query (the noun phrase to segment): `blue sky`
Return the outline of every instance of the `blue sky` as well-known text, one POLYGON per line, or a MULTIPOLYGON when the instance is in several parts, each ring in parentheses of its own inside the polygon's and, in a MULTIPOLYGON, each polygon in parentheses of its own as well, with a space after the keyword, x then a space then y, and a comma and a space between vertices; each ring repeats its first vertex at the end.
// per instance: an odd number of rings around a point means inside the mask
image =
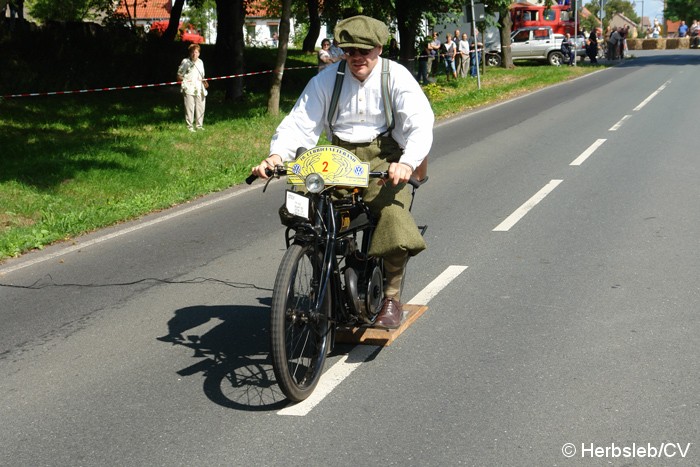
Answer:
POLYGON ((661 22, 663 19, 663 0, 635 0, 631 2, 635 5, 635 10, 638 16, 647 16, 653 24, 653 19, 658 18, 661 22), (642 6, 643 8, 643 15, 642 14, 642 6))

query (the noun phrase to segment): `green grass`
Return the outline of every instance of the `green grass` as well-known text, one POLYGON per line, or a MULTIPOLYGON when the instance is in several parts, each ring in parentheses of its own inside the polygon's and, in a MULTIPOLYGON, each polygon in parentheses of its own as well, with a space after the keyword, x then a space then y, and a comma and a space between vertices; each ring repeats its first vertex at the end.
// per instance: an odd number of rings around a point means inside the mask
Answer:
MULTIPOLYGON (((0 100, 0 261, 49 244, 172 206, 241 183, 252 166, 267 155, 269 140, 281 118, 267 116, 265 94, 248 94, 244 103, 225 102, 218 84, 212 87, 207 103, 204 132, 186 132, 181 95, 175 88, 142 89, 84 94, 0 100)), ((439 119, 473 108, 505 99, 595 70, 590 67, 525 66, 510 70, 488 68, 479 91, 475 78, 446 82, 444 76, 424 88, 439 119)), ((299 92, 298 86, 294 89, 285 89, 281 105, 283 113, 290 109, 299 92)), ((313 75, 304 70, 286 72, 285 76, 294 73, 313 75)))

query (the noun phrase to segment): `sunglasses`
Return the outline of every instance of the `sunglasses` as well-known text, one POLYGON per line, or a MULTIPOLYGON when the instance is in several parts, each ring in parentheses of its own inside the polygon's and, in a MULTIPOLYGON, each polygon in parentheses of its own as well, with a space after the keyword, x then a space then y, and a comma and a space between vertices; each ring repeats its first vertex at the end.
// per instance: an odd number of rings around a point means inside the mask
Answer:
POLYGON ((349 47, 342 50, 349 56, 353 56, 358 52, 363 56, 368 56, 373 49, 364 49, 352 47, 349 47))

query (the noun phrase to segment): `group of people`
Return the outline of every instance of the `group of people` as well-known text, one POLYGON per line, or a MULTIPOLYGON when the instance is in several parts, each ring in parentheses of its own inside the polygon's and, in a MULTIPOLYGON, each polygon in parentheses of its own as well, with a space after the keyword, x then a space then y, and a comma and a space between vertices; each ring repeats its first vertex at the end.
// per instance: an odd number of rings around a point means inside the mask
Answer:
POLYGON ((419 67, 418 72, 418 81, 423 84, 429 84, 429 75, 436 76, 439 72, 440 61, 443 63, 447 79, 457 79, 458 77, 477 76, 477 68, 481 58, 483 44, 477 42, 477 50, 474 49, 474 43, 469 41, 468 34, 455 29, 454 34, 446 33, 444 42, 441 41, 437 32, 433 31, 431 40, 424 41, 418 58, 419 67))
POLYGON ((625 58, 627 50, 627 44, 626 40, 629 33, 629 24, 621 27, 610 27, 607 36, 607 50, 606 52, 608 60, 615 60, 625 58))

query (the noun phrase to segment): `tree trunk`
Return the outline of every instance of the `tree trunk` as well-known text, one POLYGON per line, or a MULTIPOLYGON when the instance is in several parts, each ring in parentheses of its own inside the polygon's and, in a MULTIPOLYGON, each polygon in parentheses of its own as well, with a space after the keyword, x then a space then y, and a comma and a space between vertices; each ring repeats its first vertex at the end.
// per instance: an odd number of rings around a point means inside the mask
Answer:
POLYGON ((307 0, 307 4, 309 16, 309 28, 306 36, 304 39, 302 46, 302 51, 308 53, 312 53, 315 51, 316 43, 320 33, 321 25, 319 14, 319 0, 307 0))
POLYGON ((279 108, 281 88, 283 75, 287 54, 290 31, 291 0, 282 0, 282 13, 279 28, 279 34, 278 49, 275 67, 273 75, 268 102, 268 113, 275 116, 279 114, 279 108))
POLYGON ((504 10, 499 12, 499 20, 501 27, 499 28, 500 34, 501 46, 502 68, 510 69, 514 68, 512 57, 511 44, 510 38, 512 30, 512 21, 510 16, 510 12, 506 7, 504 10))
MULTIPOLYGON (((216 0, 218 24, 217 38, 215 48, 215 61, 217 74, 225 76, 240 75, 244 72, 244 42, 243 29, 246 11, 244 0, 216 0)), ((243 95, 243 77, 238 77, 225 80, 225 100, 239 100, 243 95)))
MULTIPOLYGON (((412 6, 410 0, 397 0, 396 5, 396 16, 400 42, 400 62, 413 73, 415 70, 416 48, 415 50, 416 35, 420 25, 420 16, 415 17, 415 6, 412 6)), ((419 10, 418 15, 422 14, 419 10)))
POLYGON ((175 0, 170 13, 170 17, 168 25, 162 36, 163 41, 168 42, 173 42, 176 38, 178 29, 185 0, 175 0))

